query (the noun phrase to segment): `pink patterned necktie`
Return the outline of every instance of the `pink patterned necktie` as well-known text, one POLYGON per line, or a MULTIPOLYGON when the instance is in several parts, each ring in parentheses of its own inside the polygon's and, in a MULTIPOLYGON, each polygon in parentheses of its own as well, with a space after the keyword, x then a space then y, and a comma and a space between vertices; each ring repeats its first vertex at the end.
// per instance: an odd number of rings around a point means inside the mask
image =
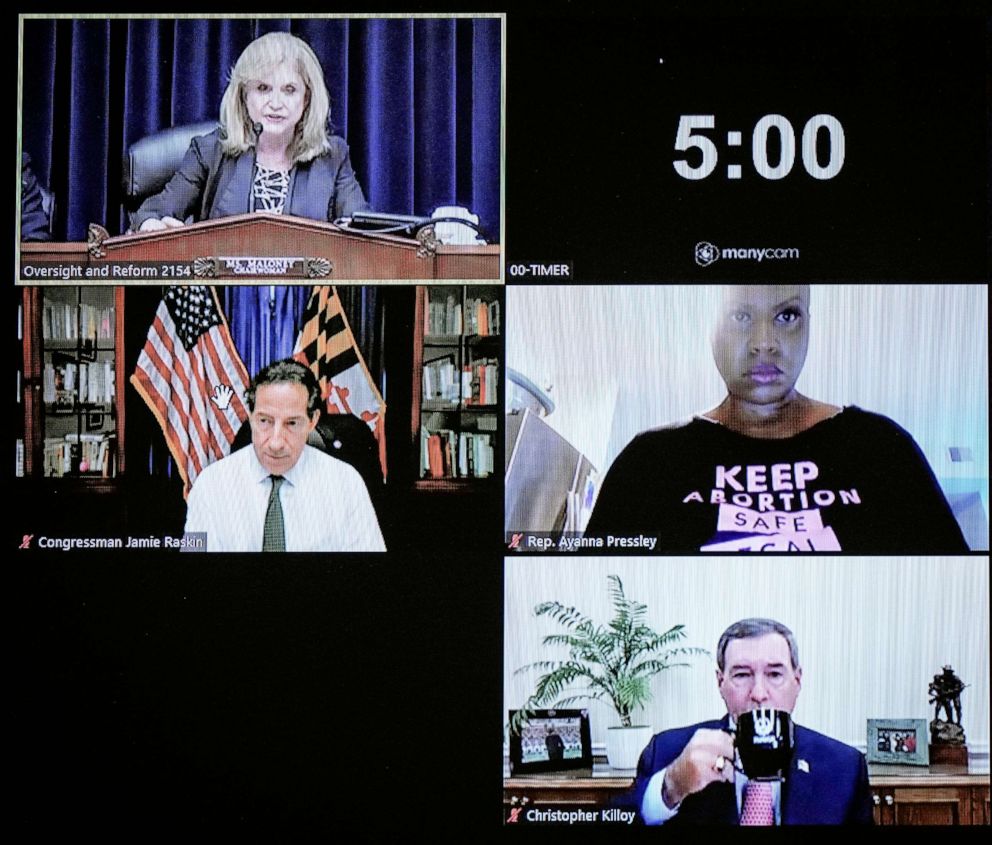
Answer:
POLYGON ((744 787, 740 825, 745 826, 770 826, 774 824, 773 798, 773 789, 772 784, 767 782, 749 781, 744 787))

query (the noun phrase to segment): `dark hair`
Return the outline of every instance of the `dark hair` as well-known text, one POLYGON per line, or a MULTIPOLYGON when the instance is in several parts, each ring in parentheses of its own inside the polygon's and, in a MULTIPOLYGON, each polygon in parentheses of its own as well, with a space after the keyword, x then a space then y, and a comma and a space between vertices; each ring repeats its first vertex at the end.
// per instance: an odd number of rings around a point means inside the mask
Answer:
POLYGON ((748 618, 737 622, 726 629, 719 639, 717 650, 717 662, 719 670, 724 672, 725 664, 725 651, 732 640, 758 637, 773 633, 781 635, 786 641, 788 645, 793 669, 799 669, 799 661, 798 648, 793 632, 783 624, 774 620, 765 618, 748 618))
POLYGON ((250 412, 254 410, 256 392, 259 387, 267 384, 286 383, 293 383, 302 385, 307 391, 308 396, 307 411, 309 416, 322 407, 321 389, 315 375, 307 366, 293 359, 289 358, 269 364, 256 374, 245 394, 250 412))

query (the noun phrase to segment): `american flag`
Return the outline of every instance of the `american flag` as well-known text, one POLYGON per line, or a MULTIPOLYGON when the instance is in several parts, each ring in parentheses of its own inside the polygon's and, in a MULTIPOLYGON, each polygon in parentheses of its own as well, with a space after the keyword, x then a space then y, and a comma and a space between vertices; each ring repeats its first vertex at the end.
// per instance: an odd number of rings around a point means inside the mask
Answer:
POLYGON ((381 464, 384 476, 386 471, 384 425, 385 403, 370 374, 355 341, 334 286, 318 286, 313 289, 302 318, 302 327, 292 357, 311 368, 320 384, 327 411, 331 413, 349 413, 359 417, 367 423, 377 439, 381 464))
POLYGON ((249 382, 247 372, 234 345, 213 289, 207 286, 169 287, 159 306, 130 381, 142 396, 157 419, 185 484, 187 495, 198 474, 211 463, 226 456, 241 425, 249 417, 244 395, 249 382))

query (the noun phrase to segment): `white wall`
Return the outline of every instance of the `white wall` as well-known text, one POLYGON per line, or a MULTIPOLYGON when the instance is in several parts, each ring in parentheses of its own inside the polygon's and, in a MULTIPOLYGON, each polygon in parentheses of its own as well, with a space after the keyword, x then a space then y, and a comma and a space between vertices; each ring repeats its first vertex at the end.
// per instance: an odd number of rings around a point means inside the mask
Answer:
MULTIPOLYGON (((557 408, 547 421, 603 471, 637 432, 714 408, 726 394, 709 349, 709 332, 718 290, 710 286, 512 286, 507 288, 507 363, 543 387, 550 383, 557 408)), ((839 405, 853 404, 891 417, 915 437, 947 490, 953 476, 966 488, 980 491, 988 515, 988 293, 982 285, 814 285, 811 296, 811 336, 807 362, 797 386, 802 394, 839 405), (971 464, 950 463, 948 446, 970 446, 975 460, 971 464)))
MULTIPOLYGON (((965 729, 972 752, 989 752, 989 562, 987 558, 747 558, 509 558, 505 564, 504 725, 508 709, 520 707, 532 690, 539 673, 514 674, 515 669, 538 660, 566 658, 566 650, 542 646, 542 637, 562 630, 545 617, 534 617, 533 608, 544 600, 560 600, 605 624, 612 617, 606 575, 619 574, 628 595, 649 606, 648 623, 660 631, 682 622, 687 628, 686 644, 706 648, 713 656, 693 658, 691 668, 670 669, 654 680, 654 700, 644 715, 656 731, 720 716, 725 712, 714 679, 716 642, 730 623, 749 616, 775 617, 795 632, 804 671, 802 688, 795 712, 798 722, 863 749, 867 718, 933 718, 926 686, 944 664, 950 664, 968 686, 962 696, 965 729)), ((591 705, 592 742, 603 743, 607 726, 616 723, 609 708, 591 705)))

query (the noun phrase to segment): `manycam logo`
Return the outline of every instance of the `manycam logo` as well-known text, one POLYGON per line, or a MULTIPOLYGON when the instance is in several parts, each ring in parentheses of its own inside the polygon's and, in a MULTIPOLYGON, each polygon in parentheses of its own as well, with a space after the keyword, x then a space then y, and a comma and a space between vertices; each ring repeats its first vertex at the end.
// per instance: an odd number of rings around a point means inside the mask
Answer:
POLYGON ((715 262, 720 256, 718 247, 711 243, 704 241, 697 243, 695 250, 695 260, 698 265, 705 267, 715 262))
POLYGON ((695 245, 695 261, 699 266, 708 267, 719 259, 732 260, 750 260, 759 262, 766 260, 799 259, 800 253, 798 248, 767 247, 763 248, 749 247, 721 248, 709 241, 701 241, 695 245))

